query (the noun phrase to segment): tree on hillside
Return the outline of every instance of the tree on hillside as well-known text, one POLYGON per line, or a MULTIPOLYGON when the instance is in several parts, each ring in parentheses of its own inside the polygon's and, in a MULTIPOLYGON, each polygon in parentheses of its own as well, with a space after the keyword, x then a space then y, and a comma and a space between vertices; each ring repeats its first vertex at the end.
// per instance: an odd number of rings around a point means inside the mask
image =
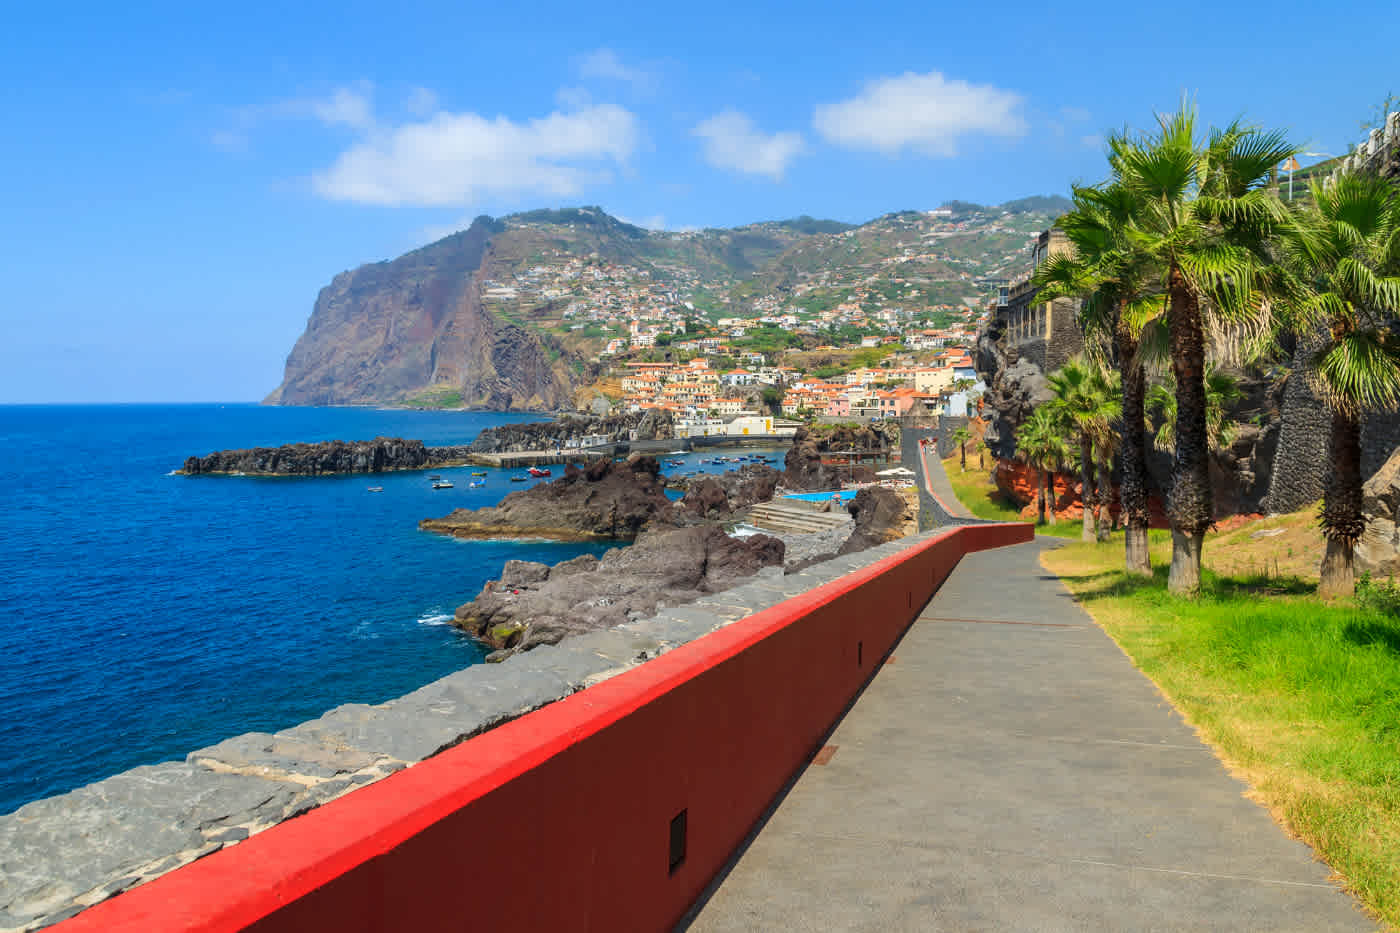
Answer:
POLYGON ((1265 132, 1237 121, 1198 140, 1195 108, 1185 103, 1177 113, 1160 117, 1157 131, 1137 138, 1124 133, 1109 138, 1112 180, 1134 196, 1134 238, 1138 247, 1154 256, 1165 294, 1169 353, 1176 384, 1178 419, 1168 511, 1172 529, 1173 555, 1168 584, 1171 593, 1194 596, 1199 590, 1203 536, 1214 520, 1209 470, 1204 377, 1207 323, 1248 327, 1267 306, 1258 300, 1269 258, 1264 249, 1271 231, 1285 218, 1285 207, 1267 188, 1273 167, 1298 151, 1278 132, 1265 132))
POLYGON ((1304 335, 1315 335, 1307 368, 1308 381, 1331 410, 1330 444, 1332 467, 1326 478, 1320 523, 1327 542, 1320 570, 1320 596, 1350 595, 1354 590, 1353 550, 1365 527, 1362 498, 1360 425, 1364 412, 1394 410, 1400 403, 1400 336, 1388 325, 1400 312, 1400 195, 1390 183, 1374 176, 1347 173, 1328 186, 1312 183, 1312 200, 1302 208, 1281 241, 1285 267, 1300 287, 1292 306, 1304 335))
POLYGON ((957 443, 960 455, 960 468, 964 473, 966 470, 966 445, 971 437, 971 432, 967 426, 960 426, 952 433, 952 439, 957 443))
POLYGON ((1120 183, 1110 183, 1095 187, 1075 186, 1073 208, 1056 222, 1074 249, 1071 253, 1048 257, 1037 269, 1031 281, 1037 288, 1037 298, 1049 301, 1063 297, 1081 298, 1080 321, 1088 335, 1099 335, 1111 344, 1110 356, 1116 360, 1122 400, 1121 475, 1120 493, 1125 529, 1125 560, 1127 572, 1140 575, 1151 574, 1148 527, 1145 409, 1145 369, 1139 345, 1146 322, 1158 316, 1162 307, 1156 258, 1138 245, 1134 228, 1134 212, 1139 206, 1134 194, 1120 183))
POLYGON ((776 415, 780 415, 782 411, 781 407, 784 397, 784 388, 780 386, 765 386, 761 391, 761 397, 762 401, 769 409, 772 414, 776 415))
MULTIPOLYGON (((1121 403, 1115 398, 1111 384, 1102 370, 1076 357, 1048 376, 1049 385, 1056 398, 1048 404, 1053 406, 1057 417, 1065 420, 1078 442, 1081 473, 1081 502, 1083 509, 1082 540, 1091 541, 1097 538, 1095 511, 1095 451, 1109 444, 1113 423, 1121 414, 1121 403)), ((1110 480, 1106 474, 1099 477, 1099 483, 1107 484, 1110 480)))
POLYGON ((1045 524, 1047 520, 1047 473, 1050 479, 1051 501, 1048 516, 1049 524, 1055 524, 1053 496, 1053 477, 1070 458, 1070 451, 1065 439, 1067 429, 1055 405, 1040 405, 1016 430, 1016 448, 1029 466, 1038 471, 1039 477, 1037 503, 1038 524, 1045 524))

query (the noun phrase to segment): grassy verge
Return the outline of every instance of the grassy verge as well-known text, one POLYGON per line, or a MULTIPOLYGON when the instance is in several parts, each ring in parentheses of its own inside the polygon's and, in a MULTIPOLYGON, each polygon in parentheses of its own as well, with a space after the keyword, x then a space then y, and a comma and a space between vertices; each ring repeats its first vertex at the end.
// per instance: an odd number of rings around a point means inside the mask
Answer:
MULTIPOLYGON (((965 472, 961 467, 959 459, 956 455, 944 461, 945 471, 956 496, 977 518, 1013 522, 1025 521, 1020 512, 1020 508, 1005 498, 990 479, 990 470, 978 468, 974 461, 965 472)), ((1081 532, 1081 522, 1060 520, 1057 524, 1038 527, 1036 533, 1058 537, 1077 538, 1081 532)))
MULTIPOLYGON (((1090 613, 1143 672, 1155 682, 1283 826, 1311 845, 1376 915, 1400 927, 1400 618, 1381 609, 1320 601, 1313 596, 1314 581, 1262 570, 1206 570, 1204 594, 1198 601, 1178 600, 1164 591, 1171 546, 1164 532, 1154 532, 1152 551, 1157 573, 1151 580, 1129 579, 1122 571, 1122 538, 1102 545, 1075 542, 1043 556, 1046 567, 1060 576, 1090 613)), ((1253 562, 1241 552, 1250 531, 1230 532, 1237 544, 1220 562, 1237 567, 1253 562)))

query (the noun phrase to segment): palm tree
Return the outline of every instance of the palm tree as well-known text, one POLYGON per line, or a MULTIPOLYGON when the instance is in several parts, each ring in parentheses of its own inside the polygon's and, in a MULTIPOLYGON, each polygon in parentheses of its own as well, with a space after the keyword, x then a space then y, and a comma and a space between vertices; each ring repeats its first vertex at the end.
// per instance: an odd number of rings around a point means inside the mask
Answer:
POLYGON ((1145 370, 1138 350, 1144 322, 1160 314, 1155 257, 1139 247, 1134 238, 1133 215, 1138 206, 1134 194, 1121 184, 1112 182, 1099 186, 1073 188, 1074 208, 1056 222, 1074 248, 1072 254, 1053 255, 1040 265, 1032 279, 1039 299, 1082 298, 1080 317, 1086 332, 1098 332, 1110 340, 1122 388, 1121 484, 1120 493, 1125 528, 1125 559, 1127 572, 1144 576, 1151 573, 1148 537, 1149 516, 1147 503, 1146 434, 1144 423, 1145 370))
MULTIPOLYGON (((1053 476, 1071 456, 1065 439, 1066 427, 1054 405, 1040 405, 1016 430, 1016 445, 1029 466, 1037 470, 1039 475, 1037 503, 1038 524, 1045 524, 1047 520, 1047 471, 1051 477, 1051 494, 1053 498, 1053 476)), ((1049 523, 1055 522, 1053 501, 1049 510, 1049 523)))
POLYGON ((1301 293, 1292 304, 1305 334, 1316 334, 1317 343, 1306 368, 1310 384, 1331 410, 1330 443, 1333 467, 1326 479, 1320 523, 1327 543, 1320 569, 1319 596, 1349 595, 1354 592, 1353 550, 1365 527, 1362 498, 1360 423, 1363 412, 1392 411, 1400 404, 1400 343, 1385 321, 1400 314, 1400 195, 1390 183, 1374 176, 1347 173, 1326 187, 1313 183, 1311 203, 1301 209, 1281 242, 1286 268, 1295 275, 1301 293))
POLYGON ((958 445, 961 457, 960 464, 960 468, 964 473, 966 470, 966 445, 971 436, 971 432, 967 426, 959 426, 953 433, 952 438, 958 445))
MULTIPOLYGON (((1121 403, 1115 398, 1111 383, 1102 370, 1076 357, 1048 377, 1050 388, 1056 397, 1052 403, 1078 437, 1082 487, 1083 525, 1082 540, 1091 541, 1097 538, 1095 511, 1094 478, 1095 451, 1110 444, 1112 422, 1121 414, 1121 403)), ((1106 470, 1098 479, 1104 486, 1109 482, 1106 470)))
MULTIPOLYGON (((1228 448, 1234 441, 1237 431, 1236 423, 1226 419, 1227 407, 1243 396, 1237 380, 1231 375, 1208 364, 1205 373, 1207 441, 1211 452, 1219 452, 1228 448)), ((1176 422, 1177 406, 1174 381, 1169 374, 1164 382, 1153 384, 1147 394, 1147 406, 1158 426, 1154 436, 1154 446, 1161 451, 1173 451, 1176 441, 1176 422)))
POLYGON ((1271 230, 1285 219, 1285 207, 1267 188, 1273 167, 1298 151, 1278 132, 1265 132, 1236 121, 1198 141, 1195 109, 1185 102, 1176 114, 1160 117, 1156 132, 1136 138, 1120 133, 1109 140, 1112 176, 1134 196, 1134 242, 1154 257, 1165 296, 1171 364, 1176 383, 1178 418, 1168 512, 1172 527, 1173 555, 1168 584, 1172 593, 1194 596, 1199 590, 1203 537, 1214 519, 1209 473, 1204 376, 1206 323, 1241 324, 1259 316, 1258 285, 1268 260, 1264 245, 1271 230))

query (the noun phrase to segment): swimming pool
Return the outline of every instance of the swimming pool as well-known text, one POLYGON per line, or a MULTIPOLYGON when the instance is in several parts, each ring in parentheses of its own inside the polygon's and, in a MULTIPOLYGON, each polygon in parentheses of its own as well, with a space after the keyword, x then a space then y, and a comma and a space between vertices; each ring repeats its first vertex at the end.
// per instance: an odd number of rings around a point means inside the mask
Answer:
POLYGON ((808 493, 786 495, 782 498, 819 502, 830 501, 834 496, 842 502, 849 502, 859 490, 850 489, 848 490, 808 493))

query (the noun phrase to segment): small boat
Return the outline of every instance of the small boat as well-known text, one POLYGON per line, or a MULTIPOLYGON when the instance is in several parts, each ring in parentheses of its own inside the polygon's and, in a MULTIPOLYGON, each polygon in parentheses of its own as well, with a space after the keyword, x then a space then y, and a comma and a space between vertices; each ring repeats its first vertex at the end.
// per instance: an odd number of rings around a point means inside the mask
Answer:
POLYGON ((545 477, 550 477, 552 474, 550 469, 542 469, 538 467, 530 467, 528 470, 529 475, 536 478, 545 477))
POLYGON ((453 484, 450 481, 440 480, 432 483, 432 488, 436 490, 441 489, 449 489, 454 488, 453 484))
POLYGON ((673 467, 678 467, 684 465, 684 461, 680 460, 673 460, 666 460, 667 464, 673 467))
POLYGON ((511 482, 515 483, 528 481, 529 477, 525 476, 513 476, 509 478, 511 482))
POLYGON ((427 477, 430 481, 438 481, 442 479, 441 475, 437 474, 432 474, 427 477))
POLYGON ((482 477, 488 476, 487 472, 483 471, 474 471, 470 474, 473 476, 482 477))
POLYGON ((474 480, 469 483, 469 488, 476 488, 483 487, 485 484, 484 480, 474 480))
POLYGON ((381 486, 372 486, 367 488, 367 491, 372 493, 383 492, 383 487, 381 486))

